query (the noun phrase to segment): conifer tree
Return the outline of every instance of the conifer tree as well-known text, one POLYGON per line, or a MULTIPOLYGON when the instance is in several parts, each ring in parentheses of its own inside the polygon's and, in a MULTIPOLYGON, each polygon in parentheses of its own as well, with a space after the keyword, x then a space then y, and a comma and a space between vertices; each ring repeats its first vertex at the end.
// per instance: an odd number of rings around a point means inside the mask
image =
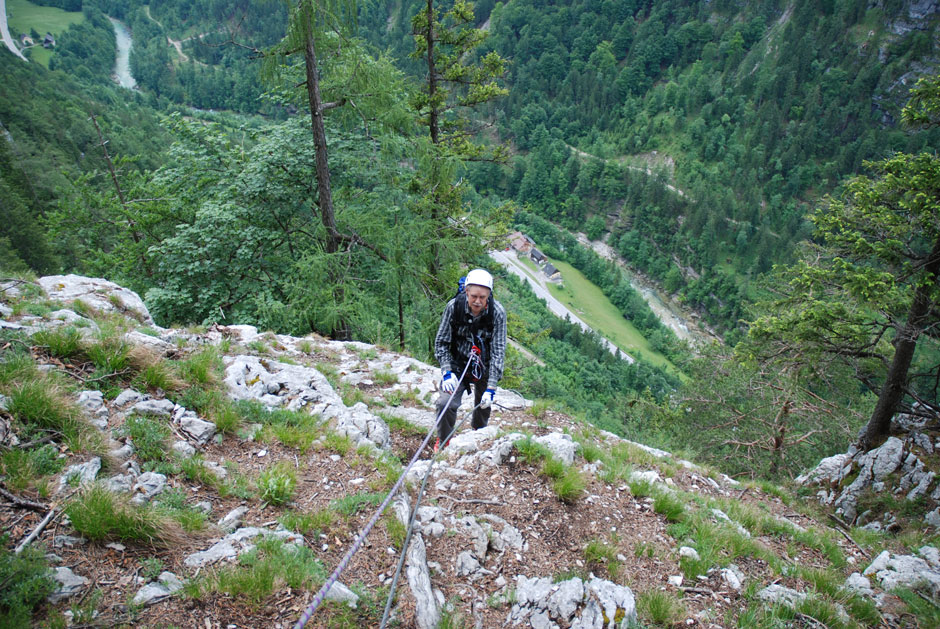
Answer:
POLYGON ((426 158, 412 185, 413 190, 425 193, 417 206, 434 223, 436 244, 429 260, 429 283, 438 285, 432 291, 443 296, 451 285, 439 277, 451 247, 458 249, 453 255, 459 259, 468 259, 481 250, 481 234, 474 233, 474 226, 460 220, 466 186, 456 179, 459 165, 471 161, 505 161, 505 146, 488 147, 475 140, 476 130, 470 128, 469 111, 509 92, 496 82, 505 72, 506 61, 492 50, 476 62, 473 55, 486 39, 487 32, 471 26, 474 19, 473 3, 457 0, 452 8, 442 13, 433 0, 426 0, 426 5, 411 19, 416 49, 410 55, 426 65, 425 81, 410 103, 418 114, 420 123, 427 127, 430 143, 425 152, 426 158))
MULTIPOLYGON (((890 429, 892 417, 900 410, 927 417, 938 415, 938 384, 940 377, 940 164, 940 157, 931 153, 911 154, 899 153, 883 161, 867 164, 876 176, 857 176, 849 182, 842 198, 830 198, 811 216, 816 228, 817 242, 809 245, 801 261, 784 271, 788 282, 782 297, 770 305, 770 313, 758 319, 751 328, 751 339, 765 342, 764 354, 783 360, 793 351, 808 349, 819 357, 850 363, 864 386, 878 397, 859 444, 867 450, 877 446, 890 429)), ((902 114, 908 124, 924 127, 940 124, 940 79, 922 79, 912 91, 912 98, 902 114)))

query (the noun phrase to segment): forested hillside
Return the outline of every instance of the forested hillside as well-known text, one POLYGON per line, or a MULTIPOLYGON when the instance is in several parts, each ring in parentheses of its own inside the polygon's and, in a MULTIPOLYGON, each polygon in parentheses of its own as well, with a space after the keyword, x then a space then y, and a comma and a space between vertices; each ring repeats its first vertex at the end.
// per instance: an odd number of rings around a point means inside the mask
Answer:
MULTIPOLYGON (((753 2, 533 1, 430 4, 409 0, 396 3, 262 2, 244 0, 52 2, 75 17, 51 51, 28 50, 29 64, 2 50, 0 117, 7 141, 0 141, 0 244, 0 265, 9 271, 73 271, 110 278, 141 293, 161 324, 244 323, 298 335, 309 332, 379 343, 427 358, 441 308, 468 266, 492 264, 484 255, 516 227, 531 232, 550 253, 580 269, 688 377, 614 359, 596 340, 557 320, 521 285, 500 275, 497 297, 513 307, 509 333, 544 365, 510 354, 509 383, 531 397, 548 397, 610 429, 667 447, 681 447, 726 460, 737 474, 786 474, 849 441, 872 412, 918 284, 909 280, 924 268, 855 256, 899 283, 868 275, 854 283, 889 287, 878 304, 866 287, 844 328, 832 312, 852 301, 831 288, 791 278, 769 280, 773 265, 803 260, 803 243, 840 233, 810 212, 844 198, 847 180, 870 171, 865 161, 937 149, 940 133, 932 120, 900 121, 911 86, 940 69, 935 5, 903 1, 753 2), (710 320, 739 351, 735 357, 720 349, 694 361, 630 287, 617 267, 579 247, 570 231, 606 240, 628 264, 710 320), (124 90, 113 85, 114 34, 108 17, 121 19, 132 29, 131 69, 140 90, 124 90), (785 306, 802 338, 790 337, 773 310, 785 306), (798 320, 801 296, 814 295, 815 321, 798 320), (847 350, 811 330, 853 341, 847 350), (797 356, 784 366, 762 359, 797 356)), ((924 340, 910 358, 919 384, 901 394, 930 409, 936 404, 936 340, 927 308, 924 340)), ((927 228, 904 252, 921 254, 932 232, 927 228)))
MULTIPOLYGON (((570 1, 514 0, 506 3, 476 2, 477 21, 492 33, 486 44, 509 60, 508 95, 487 111, 502 137, 510 140, 518 153, 509 171, 484 166, 474 180, 477 186, 531 205, 536 212, 571 229, 609 231, 608 239, 635 267, 648 272, 727 329, 735 326, 750 282, 777 262, 790 261, 795 243, 809 235, 808 204, 862 168, 862 161, 938 145, 937 132, 912 135, 897 127, 899 111, 915 78, 937 68, 936 13, 923 14, 910 2, 802 2, 570 1), (681 194, 664 189, 663 182, 674 184, 681 194), (571 152, 569 144, 598 160, 571 152)), ((410 19, 421 2, 371 6, 363 21, 369 35, 405 58, 410 44, 410 19)))

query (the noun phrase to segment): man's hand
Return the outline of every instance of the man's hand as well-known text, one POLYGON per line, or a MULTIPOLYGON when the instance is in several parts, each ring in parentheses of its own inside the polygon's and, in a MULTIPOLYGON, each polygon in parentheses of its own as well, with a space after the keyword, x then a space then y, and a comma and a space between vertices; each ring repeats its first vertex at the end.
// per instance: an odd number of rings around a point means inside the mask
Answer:
POLYGON ((452 372, 448 371, 444 375, 441 382, 441 391, 445 393, 450 394, 456 390, 457 386, 457 379, 452 372))
POLYGON ((495 394, 495 389, 489 388, 484 392, 479 406, 482 409, 489 409, 493 401, 495 394))

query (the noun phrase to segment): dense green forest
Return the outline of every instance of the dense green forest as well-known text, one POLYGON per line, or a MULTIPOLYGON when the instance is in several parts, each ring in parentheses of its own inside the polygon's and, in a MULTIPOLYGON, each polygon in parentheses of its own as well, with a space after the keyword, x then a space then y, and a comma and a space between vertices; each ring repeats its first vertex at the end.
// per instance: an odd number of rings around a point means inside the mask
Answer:
MULTIPOLYGON (((734 460, 738 450, 686 439, 689 407, 717 426, 728 426, 725 414, 696 393, 712 385, 707 374, 726 373, 727 398, 749 399, 766 353, 747 331, 782 289, 770 270, 802 259, 800 242, 822 238, 807 216, 874 160, 936 148, 940 140, 936 124, 901 125, 901 110, 916 79, 937 72, 936 15, 912 16, 907 2, 830 1, 821 3, 580 0, 445 3, 428 19, 425 2, 362 4, 236 0, 44 2, 85 17, 60 35, 48 67, 3 56, 0 118, 7 141, 0 142, 1 266, 9 271, 71 271, 105 276, 141 292, 161 324, 239 322, 299 334, 311 331, 392 345, 427 358, 440 310, 460 274, 515 227, 530 233, 550 254, 579 268, 691 380, 687 388, 660 370, 617 360, 589 335, 553 318, 522 284, 504 277, 498 296, 515 314, 509 331, 548 366, 527 365, 515 354, 509 382, 529 397, 551 397, 606 427, 670 447, 701 448, 734 460), (632 289, 618 268, 576 244, 573 231, 607 241, 627 263, 714 324, 739 354, 721 351, 693 360, 632 289), (124 90, 111 83, 115 40, 108 16, 123 20, 132 30, 131 70, 141 89, 124 90), (448 70, 429 81, 431 61, 448 70)), ((825 436, 799 442, 801 462, 850 439, 872 407, 885 366, 833 364, 829 379, 797 369, 785 371, 793 396, 826 395, 840 410, 827 413, 825 436)), ((927 376, 935 372, 932 340, 912 360, 927 376)), ((778 450, 757 467, 764 473, 780 473, 778 450)), ((920 400, 936 400, 936 391, 923 384, 920 400)), ((776 397, 753 411, 772 413, 776 397)))

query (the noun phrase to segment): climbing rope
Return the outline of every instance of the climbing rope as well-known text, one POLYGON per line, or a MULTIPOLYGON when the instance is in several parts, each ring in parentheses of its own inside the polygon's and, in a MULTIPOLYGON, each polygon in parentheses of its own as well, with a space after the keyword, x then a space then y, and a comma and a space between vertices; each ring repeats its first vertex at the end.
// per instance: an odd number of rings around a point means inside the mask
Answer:
POLYGON ((423 450, 427 446, 443 415, 449 407, 455 395, 463 390, 463 381, 471 364, 477 362, 471 358, 465 367, 458 381, 457 386, 450 396, 437 417, 433 429, 424 440, 407 466, 403 471, 395 484, 362 531, 356 537, 353 544, 347 552, 331 575, 327 579, 312 601, 295 624, 292 629, 303 629, 315 612, 323 602, 327 593, 347 566, 352 557, 359 549, 362 543, 402 485, 408 473, 418 459, 423 450))
MULTIPOLYGON (((398 564, 395 572, 379 629, 385 629, 389 616, 401 571, 403 567, 412 535, 416 518, 426 485, 433 467, 434 462, 442 455, 441 451, 432 458, 421 484, 409 520, 398 564)), ((460 426, 478 409, 481 404, 477 404, 458 421, 443 443, 447 443, 460 426)))

